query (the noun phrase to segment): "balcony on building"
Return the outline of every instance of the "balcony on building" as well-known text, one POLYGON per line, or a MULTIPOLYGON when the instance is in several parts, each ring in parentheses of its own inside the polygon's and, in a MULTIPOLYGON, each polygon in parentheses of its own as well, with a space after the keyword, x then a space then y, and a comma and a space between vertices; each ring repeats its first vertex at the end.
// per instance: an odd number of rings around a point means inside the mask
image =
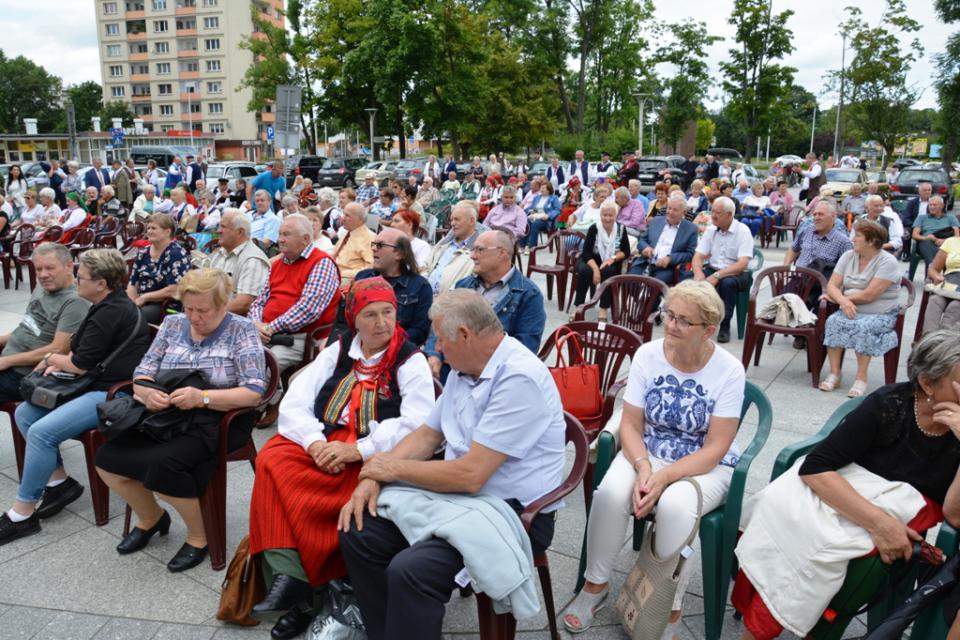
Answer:
POLYGON ((181 40, 177 40, 177 54, 178 58, 183 58, 196 57, 199 55, 198 50, 198 42, 196 38, 191 39, 181 40))
POLYGON ((175 13, 177 16, 184 15, 192 15, 196 14, 197 3, 196 0, 177 0, 176 4, 175 13))
POLYGON ((146 40, 146 21, 142 19, 138 20, 127 20, 126 24, 127 40, 131 41, 146 40))

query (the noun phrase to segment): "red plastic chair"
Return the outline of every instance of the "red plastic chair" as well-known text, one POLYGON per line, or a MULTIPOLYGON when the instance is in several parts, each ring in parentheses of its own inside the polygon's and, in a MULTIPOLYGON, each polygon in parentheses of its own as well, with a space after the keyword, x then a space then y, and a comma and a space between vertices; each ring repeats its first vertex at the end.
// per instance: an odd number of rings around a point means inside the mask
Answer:
POLYGON ((82 228, 73 237, 73 241, 68 247, 75 260, 82 252, 95 247, 95 234, 93 230, 89 228, 82 228))
MULTIPOLYGON (((796 238, 797 230, 800 221, 805 211, 804 206, 795 204, 793 208, 785 214, 783 225, 770 225, 770 234, 775 236, 776 247, 779 248, 781 236, 789 232, 793 233, 793 238, 796 238)), ((769 239, 766 245, 769 246, 769 239)))
MULTIPOLYGON (((582 481, 588 468, 589 448, 587 437, 580 423, 574 416, 565 412, 566 430, 566 442, 573 444, 575 452, 573 465, 567 477, 559 487, 528 505, 520 515, 521 521, 528 532, 534 521, 543 509, 570 494, 582 481)), ((516 636, 516 619, 510 614, 496 614, 493 609, 493 602, 483 593, 476 594, 480 635, 481 640, 510 640, 516 636)), ((541 585, 552 640, 559 640, 548 557, 545 551, 534 555, 534 565, 537 569, 541 585)))
POLYGON ((99 248, 117 248, 117 239, 120 234, 122 228, 119 220, 114 216, 106 216, 101 222, 95 235, 94 245, 99 248))
MULTIPOLYGON (((217 469, 200 498, 200 503, 212 569, 216 571, 222 570, 226 565, 226 528, 227 462, 248 461, 255 472, 257 450, 251 435, 243 446, 232 451, 227 451, 227 443, 232 422, 241 415, 252 413, 260 415, 265 411, 267 402, 271 398, 277 387, 279 379, 279 374, 276 361, 271 353, 266 348, 264 351, 268 375, 267 388, 262 397, 261 403, 257 406, 229 411, 221 418, 219 445, 217 456, 217 469)), ((128 504, 126 508, 123 535, 129 534, 132 511, 128 504)), ((126 382, 127 389, 132 386, 132 382, 126 382)))
POLYGON ((553 289, 553 278, 557 280, 558 310, 563 311, 566 298, 568 275, 575 271, 576 261, 567 247, 572 236, 583 238, 583 234, 578 232, 562 230, 551 235, 545 244, 533 248, 530 252, 526 272, 528 279, 533 272, 545 274, 547 282, 547 299, 552 301, 553 289), (538 256, 541 252, 554 255, 553 263, 543 262, 538 264, 537 259, 544 260, 543 256, 538 256))
POLYGON ((587 310, 598 305, 603 294, 607 289, 611 289, 611 304, 609 322, 626 328, 640 335, 644 342, 652 341, 653 317, 657 311, 655 305, 668 291, 667 286, 661 281, 651 277, 631 274, 614 276, 601 283, 593 298, 577 308, 575 312, 577 321, 583 321, 587 310))
POLYGON ((776 325, 773 321, 762 319, 757 316, 757 295, 764 281, 769 280, 771 295, 775 296, 788 292, 796 293, 801 299, 806 300, 810 297, 816 285, 820 285, 821 291, 826 292, 827 281, 821 273, 811 269, 791 265, 770 267, 765 269, 756 275, 749 297, 746 332, 743 345, 742 360, 745 371, 749 366, 752 355, 754 364, 758 366, 762 350, 764 334, 770 334, 771 342, 774 334, 786 335, 806 338, 807 366, 812 376, 812 387, 818 388, 820 380, 820 372, 825 356, 823 345, 823 333, 827 312, 827 300, 821 300, 816 311, 817 321, 812 327, 793 327, 776 325))
POLYGON ((35 227, 30 224, 23 224, 18 229, 7 234, 2 239, 2 244, 0 244, 0 267, 2 267, 4 283, 4 288, 9 289, 12 276, 11 268, 14 263, 14 257, 23 251, 24 241, 29 241, 33 236, 35 232, 35 227))

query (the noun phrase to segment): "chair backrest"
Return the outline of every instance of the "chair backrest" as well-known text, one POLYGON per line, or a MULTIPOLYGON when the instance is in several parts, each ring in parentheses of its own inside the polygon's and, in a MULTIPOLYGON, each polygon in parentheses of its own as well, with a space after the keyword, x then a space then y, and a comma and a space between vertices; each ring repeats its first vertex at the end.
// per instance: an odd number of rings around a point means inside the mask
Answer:
POLYGON ((753 257, 748 265, 748 270, 754 273, 756 273, 762 270, 764 265, 764 256, 762 252, 759 248, 755 247, 753 251, 753 257))
MULTIPOLYGON (((554 348, 558 334, 568 328, 580 336, 584 358, 587 363, 599 365, 601 394, 606 394, 607 390, 617 381, 621 369, 628 358, 632 358, 643 342, 642 338, 635 332, 627 328, 613 324, 582 321, 578 321, 562 325, 548 337, 539 354, 540 359, 546 362, 554 348)), ((576 355, 575 346, 567 340, 567 355, 568 362, 576 355)))
POLYGON ((205 243, 202 249, 203 253, 211 253, 219 247, 220 243, 218 238, 214 238, 205 243))
POLYGON ((276 359, 269 349, 264 348, 264 353, 267 377, 267 386, 257 407, 257 412, 261 413, 265 411, 270 401, 274 396, 280 381, 280 373, 276 359))
POLYGON ((656 311, 655 305, 668 290, 667 286, 661 281, 647 276, 628 274, 611 277, 602 283, 593 297, 598 300, 605 290, 610 289, 611 299, 610 322, 628 329, 640 335, 644 341, 650 341, 652 336, 652 316, 656 311))
POLYGON ((90 228, 85 228, 77 230, 72 240, 71 247, 75 249, 88 248, 93 246, 95 238, 95 232, 90 228))
POLYGON ((63 228, 59 226, 52 226, 47 229, 36 242, 58 242, 63 235, 63 228))
POLYGON ((811 269, 794 265, 786 266, 781 265, 764 269, 754 276, 754 281, 750 296, 755 299, 764 280, 768 280, 772 296, 777 296, 787 292, 794 293, 804 300, 809 298, 815 286, 820 284, 822 292, 826 291, 827 281, 821 273, 811 269))
POLYGON ((118 218, 114 216, 107 216, 101 220, 101 221, 97 235, 100 236, 116 235, 120 228, 120 226, 118 218))
POLYGON ((787 226, 797 226, 805 212, 805 207, 800 204, 795 204, 785 217, 784 224, 787 226))
POLYGON ((568 495, 583 481, 588 466, 589 456, 589 444, 587 436, 578 419, 568 412, 564 412, 565 424, 565 442, 574 446, 574 458, 573 463, 567 476, 559 487, 531 503, 525 508, 520 517, 525 529, 529 531, 534 520, 541 510, 568 495))

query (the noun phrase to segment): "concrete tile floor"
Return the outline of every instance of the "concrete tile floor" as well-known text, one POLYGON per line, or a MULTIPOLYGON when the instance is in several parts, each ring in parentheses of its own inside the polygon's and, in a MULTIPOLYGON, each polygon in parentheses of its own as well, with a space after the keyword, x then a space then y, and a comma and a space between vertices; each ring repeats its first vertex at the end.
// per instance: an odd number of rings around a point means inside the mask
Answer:
MULTIPOLYGON (((111 500, 109 523, 100 529, 94 525, 91 501, 86 494, 62 514, 44 523, 42 533, 0 548, 0 636, 4 640, 19 638, 204 639, 269 639, 269 627, 247 629, 223 625, 214 619, 222 576, 206 563, 184 574, 170 575, 163 566, 183 542, 185 530, 176 517, 169 536, 153 542, 144 553, 119 558, 113 549, 122 534, 124 504, 114 496, 111 500)), ((774 406, 774 427, 766 446, 753 463, 747 487, 748 496, 765 486, 778 451, 787 445, 815 433, 846 395, 840 390, 828 395, 812 387, 803 352, 794 351, 786 338, 780 338, 765 347, 760 365, 748 368, 748 378, 765 389, 774 406)), ((578 489, 567 499, 568 505, 559 515, 554 543, 549 555, 557 612, 562 611, 573 595, 585 521, 582 494, 578 489)), ((233 464, 228 472, 228 546, 232 549, 246 531, 253 472, 247 464, 233 464)), ((452 595, 443 629, 448 638, 478 638, 475 603, 452 595)), ((685 597, 683 640, 703 637, 702 586, 698 569, 685 597)), ((0 435, 0 508, 8 508, 16 492, 17 476, 10 435, 0 435)), ((0 333, 9 332, 18 322, 29 295, 22 289, 0 291, 0 333)), ((62 448, 67 468, 81 483, 88 486, 82 448, 73 441, 62 448)), ((592 638, 625 638, 610 607, 599 614, 597 626, 588 635, 592 638)), ((548 638, 546 614, 519 623, 519 639, 548 638)), ((635 557, 628 542, 616 562, 618 588, 635 557)), ((547 301, 548 333, 567 320, 554 301, 547 301)), ((737 440, 745 447, 755 431, 756 417, 748 414, 737 440)), ((728 614, 722 638, 737 638, 743 627, 728 614)), ((882 385, 882 362, 872 362, 870 390, 882 385)), ((918 316, 916 305, 908 312, 904 334, 909 342, 918 316)), ((767 265, 781 264, 785 249, 764 250, 767 265)), ((740 358, 743 343, 735 335, 725 348, 740 358)), ((862 637, 866 628, 857 620, 844 637, 862 637)), ((273 435, 273 430, 255 432, 258 446, 273 435)), ((8 430, 6 414, 0 415, 0 434, 8 430)), ((901 377, 908 351, 901 351, 901 377)), ((848 376, 852 374, 853 358, 847 358, 848 376)), ((545 280, 540 276, 535 279, 545 292, 545 280)))

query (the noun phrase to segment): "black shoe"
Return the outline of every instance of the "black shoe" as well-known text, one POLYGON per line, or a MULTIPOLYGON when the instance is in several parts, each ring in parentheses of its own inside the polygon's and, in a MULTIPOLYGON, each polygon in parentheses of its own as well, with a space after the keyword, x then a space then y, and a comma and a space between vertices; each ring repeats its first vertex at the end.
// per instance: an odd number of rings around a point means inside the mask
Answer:
POLYGON ((13 522, 9 517, 5 511, 0 517, 0 546, 18 539, 34 534, 39 533, 41 530, 38 514, 35 511, 28 519, 18 522, 13 522))
POLYGON ((267 594, 263 600, 252 608, 250 616, 254 619, 259 620, 270 619, 279 615, 285 614, 289 611, 301 605, 307 605, 303 608, 308 608, 312 603, 314 590, 312 586, 308 583, 284 574, 277 574, 274 579, 267 594))
POLYGON ((799 350, 806 349, 806 338, 802 336, 796 336, 793 342, 793 348, 799 350))
POLYGON ((295 607, 279 618, 271 630, 270 634, 273 639, 280 640, 289 640, 300 636, 309 626, 313 618, 312 614, 303 610, 299 607, 295 607))
POLYGON ((164 511, 164 513, 160 520, 152 527, 148 531, 138 527, 133 528, 116 547, 117 552, 122 555, 129 554, 143 549, 154 535, 158 533, 162 536, 168 535, 171 523, 171 520, 168 512, 164 511))
POLYGON ((197 548, 185 542, 175 556, 168 562, 167 567, 169 571, 175 573, 184 571, 194 567, 203 562, 208 554, 208 547, 197 548))
POLYGON ((72 478, 68 477, 65 481, 58 485, 53 487, 45 487, 38 507, 36 511, 37 516, 42 519, 48 518, 55 515, 61 511, 69 504, 78 499, 84 490, 84 486, 80 484, 72 478))
POLYGON ((730 332, 729 327, 725 328, 722 325, 718 331, 717 340, 718 343, 728 343, 730 340, 730 332))

